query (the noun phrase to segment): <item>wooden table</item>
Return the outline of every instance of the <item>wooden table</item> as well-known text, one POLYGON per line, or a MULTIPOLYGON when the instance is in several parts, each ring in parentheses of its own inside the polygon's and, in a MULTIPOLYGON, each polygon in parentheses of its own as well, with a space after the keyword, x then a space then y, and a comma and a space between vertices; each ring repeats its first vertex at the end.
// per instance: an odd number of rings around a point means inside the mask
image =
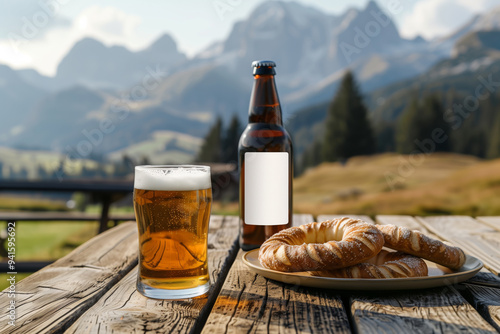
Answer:
MULTIPOLYGON (((438 333, 495 333, 500 331, 500 217, 484 217, 444 216, 438 217, 378 216, 375 221, 380 224, 395 223, 420 230, 433 236, 459 245, 468 253, 483 260, 485 268, 473 278, 464 283, 425 290, 356 292, 309 288, 269 280, 250 271, 243 263, 237 241, 238 231, 238 218, 233 216, 213 216, 211 220, 208 247, 210 273, 212 284, 208 297, 174 301, 146 299, 135 290, 137 270, 137 235, 135 222, 124 223, 93 238, 65 257, 16 284, 16 317, 15 326, 8 325, 7 311, 11 300, 6 289, 0 298, 0 333, 246 333, 438 333)), ((314 221, 311 215, 294 215, 294 225, 314 221)), ((320 216, 315 219, 321 221, 333 216, 320 216)))

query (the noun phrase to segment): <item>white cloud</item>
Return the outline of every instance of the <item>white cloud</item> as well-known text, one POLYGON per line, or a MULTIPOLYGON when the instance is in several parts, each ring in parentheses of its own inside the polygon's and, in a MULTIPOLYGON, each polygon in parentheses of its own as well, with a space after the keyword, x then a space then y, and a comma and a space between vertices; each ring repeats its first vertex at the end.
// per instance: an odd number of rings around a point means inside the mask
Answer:
POLYGON ((108 7, 92 6, 85 9, 75 20, 73 25, 78 31, 82 35, 98 39, 107 45, 116 44, 125 45, 133 49, 143 46, 143 42, 136 33, 137 28, 142 20, 140 17, 126 13, 114 7, 108 7))
POLYGON ((500 4, 500 0, 421 0, 415 4, 411 11, 400 21, 400 32, 403 37, 411 38, 420 35, 428 39, 444 35, 450 33, 462 25, 474 15, 492 7, 500 4))
POLYGON ((0 0, 0 4, 3 8, 0 11, 0 39, 5 39, 11 34, 23 34, 23 32, 36 29, 36 33, 32 37, 33 39, 42 37, 49 29, 59 26, 69 26, 71 23, 67 18, 61 15, 61 10, 64 6, 56 0, 46 1, 33 0, 13 1, 4 1, 0 0), (6 9, 6 5, 8 5, 8 10, 6 9))
POLYGON ((77 41, 85 37, 92 37, 108 45, 123 45, 133 49, 143 48, 150 41, 143 38, 137 33, 137 29, 141 22, 141 18, 124 12, 114 7, 91 6, 82 11, 73 21, 69 27, 58 26, 48 30, 41 36, 32 37, 21 34, 14 38, 0 40, 0 63, 5 63, 15 68, 34 68, 46 75, 54 75, 60 61, 77 41))

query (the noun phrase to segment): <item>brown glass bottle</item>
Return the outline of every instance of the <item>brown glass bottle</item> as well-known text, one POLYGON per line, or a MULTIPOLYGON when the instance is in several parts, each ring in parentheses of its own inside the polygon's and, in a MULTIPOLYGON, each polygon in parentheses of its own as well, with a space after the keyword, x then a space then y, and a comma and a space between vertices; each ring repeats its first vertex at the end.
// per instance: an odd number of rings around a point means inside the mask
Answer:
POLYGON ((275 72, 275 63, 271 61, 256 61, 252 63, 254 78, 254 83, 249 108, 249 122, 240 139, 239 146, 240 194, 240 247, 244 250, 250 250, 259 247, 270 236, 279 231, 292 226, 292 190, 293 168, 293 152, 291 138, 283 127, 281 107, 274 78, 275 72))

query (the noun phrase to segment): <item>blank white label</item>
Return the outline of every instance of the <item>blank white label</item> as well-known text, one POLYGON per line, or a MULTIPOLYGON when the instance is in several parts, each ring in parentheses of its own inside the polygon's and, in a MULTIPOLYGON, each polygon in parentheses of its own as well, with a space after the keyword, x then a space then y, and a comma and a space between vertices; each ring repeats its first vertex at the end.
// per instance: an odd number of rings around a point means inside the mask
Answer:
POLYGON ((245 223, 251 225, 282 225, 288 223, 289 213, 289 156, 288 152, 246 152, 244 161, 245 165, 244 171, 245 175, 244 183, 245 181, 245 223))

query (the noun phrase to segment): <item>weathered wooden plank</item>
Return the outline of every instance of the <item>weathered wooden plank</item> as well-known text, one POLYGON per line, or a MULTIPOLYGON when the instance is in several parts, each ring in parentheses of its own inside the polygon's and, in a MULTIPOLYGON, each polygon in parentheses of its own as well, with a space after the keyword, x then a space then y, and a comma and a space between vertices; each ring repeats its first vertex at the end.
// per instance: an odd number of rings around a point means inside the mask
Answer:
POLYGON ((187 333, 193 331, 199 331, 203 325, 215 300, 238 250, 237 244, 239 219, 235 216, 212 216, 209 227, 208 248, 208 263, 210 272, 211 286, 208 295, 193 299, 177 300, 155 300, 144 297, 136 291, 135 285, 137 273, 137 267, 114 286, 91 308, 85 312, 65 333, 104 333, 113 332, 136 333, 150 332, 155 333, 164 332, 187 333))
POLYGON ((477 220, 497 230, 498 231, 500 231, 500 216, 479 216, 481 217, 476 217, 477 220))
MULTIPOLYGON (((242 261, 241 256, 245 253, 240 250, 238 257, 231 268, 217 300, 203 329, 203 333, 271 332, 342 333, 349 333, 349 325, 346 312, 343 308, 341 298, 329 290, 301 288, 294 279, 290 278, 290 283, 286 284, 267 279, 250 271, 242 261)), ((294 215, 294 226, 306 223, 312 222, 314 218, 310 215, 294 215)))
MULTIPOLYGON (((447 241, 429 230, 415 218, 411 216, 400 216, 380 215, 376 216, 376 220, 378 224, 389 224, 407 227, 413 230, 417 230, 431 237, 443 241, 447 241)), ((500 288, 500 278, 489 271, 484 267, 480 272, 466 282, 500 288)))
MULTIPOLYGON (((6 327, 3 332, 8 333, 51 333, 60 331, 66 328, 101 297, 111 287, 130 271, 137 263, 137 228, 135 223, 129 222, 118 226, 93 238, 76 249, 71 253, 36 273, 24 279, 16 285, 16 322, 14 327, 6 327)), ((4 289, 0 303, 0 309, 6 310, 10 301, 4 289)), ((0 323, 7 324, 7 313, 3 311, 0 317, 0 323)))
POLYGON ((500 331, 500 289, 492 288, 469 284, 460 284, 457 288, 468 301, 499 333, 500 331))
POLYGON ((320 222, 337 218, 346 217, 350 217, 355 219, 359 219, 364 221, 370 223, 374 224, 374 222, 369 216, 363 215, 353 215, 347 214, 341 215, 343 214, 339 215, 320 215, 317 217, 317 221, 320 222))
POLYGON ((388 225, 388 224, 393 225, 402 226, 413 230, 417 230, 431 237, 439 239, 440 238, 430 231, 413 217, 404 215, 377 215, 376 220, 377 224, 388 225))
POLYGON ((437 216, 435 217, 416 217, 420 222, 430 230, 444 239, 462 248, 465 252, 482 260, 486 268, 498 276, 500 272, 500 232, 488 226, 483 224, 468 216, 437 216))
MULTIPOLYGON (((496 289, 492 289, 484 287, 483 289, 477 285, 500 287, 500 279, 495 275, 483 268, 481 272, 477 274, 466 282, 473 284, 459 284, 454 286, 468 302, 472 304, 477 311, 489 324, 498 330, 498 323, 494 321, 499 315, 499 309, 494 307, 500 299, 500 290, 496 289)), ((377 223, 398 225, 417 230, 439 240, 444 240, 430 231, 418 221, 412 217, 408 216, 376 216, 377 223)))
POLYGON ((468 303, 454 287, 447 287, 418 291, 365 294, 357 294, 350 297, 353 318, 358 333, 490 333, 496 332, 494 328, 480 316, 478 312, 468 303))
POLYGON ((300 225, 309 223, 314 221, 313 216, 309 214, 295 214, 294 213, 293 218, 292 226, 298 226, 300 225))
MULTIPOLYGON (((376 333, 384 332, 399 333, 455 332, 490 333, 495 330, 463 297, 454 287, 450 286, 428 290, 422 290, 407 292, 395 292, 380 294, 353 295, 350 299, 352 312, 356 326, 359 332, 376 333)), ((424 227, 415 218, 408 216, 377 216, 376 219, 378 224, 390 224, 397 225, 420 231, 434 238, 440 238, 424 227)))
POLYGON ((236 260, 231 269, 217 300, 203 329, 202 333, 312 333, 350 333, 347 314, 343 308, 341 298, 332 291, 300 287, 291 279, 290 284, 286 284, 267 279, 251 272, 241 260, 244 251, 240 251, 236 260))

